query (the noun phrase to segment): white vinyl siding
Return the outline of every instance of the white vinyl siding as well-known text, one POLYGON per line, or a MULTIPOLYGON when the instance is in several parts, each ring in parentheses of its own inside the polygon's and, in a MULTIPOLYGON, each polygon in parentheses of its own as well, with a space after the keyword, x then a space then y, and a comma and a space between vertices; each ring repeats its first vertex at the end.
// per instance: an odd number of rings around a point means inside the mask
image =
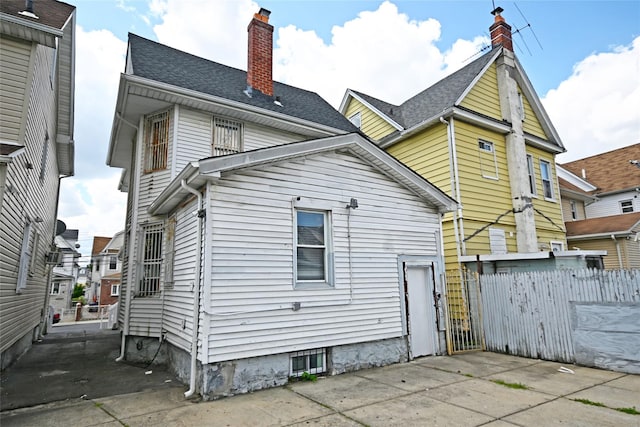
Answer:
POLYGON ((598 200, 585 206, 586 216, 588 218, 617 215, 622 215, 621 202, 631 199, 634 213, 640 211, 640 197, 635 197, 639 194, 635 191, 628 191, 615 194, 598 196, 598 200))
POLYGON ((30 43, 20 41, 3 36, 0 40, 0 62, 2 66, 0 70, 0 96, 2 100, 0 104, 0 140, 23 145, 24 129, 24 120, 27 110, 29 97, 30 67, 33 56, 32 52, 35 47, 30 43))
MULTIPOLYGON (((39 322, 45 296, 51 291, 44 262, 45 251, 49 248, 55 223, 59 180, 56 145, 51 143, 45 163, 43 180, 39 180, 43 143, 46 135, 56 135, 56 90, 52 89, 49 77, 52 55, 52 49, 39 45, 28 44, 30 69, 24 70, 23 80, 15 82, 26 85, 20 97, 24 110, 17 109, 5 114, 5 108, 13 108, 6 104, 1 105, 0 123, 7 120, 22 122, 20 143, 26 147, 19 160, 7 165, 7 183, 11 183, 12 191, 5 191, 0 218, 0 250, 3 266, 0 270, 0 332, 2 336, 0 348, 3 352, 24 336, 30 335, 39 322), (30 251, 32 263, 26 263, 26 284, 21 293, 16 293, 21 259, 20 255, 27 217, 31 219, 30 251), (32 170, 24 169, 27 163, 34 165, 32 170)), ((12 39, 2 38, 0 50, 4 74, 5 55, 14 54, 5 49, 12 39)), ((0 82, 0 91, 5 94, 7 79, 0 82)), ((8 134, 3 133, 2 138, 15 139, 8 134)), ((5 127, 2 131, 15 132, 5 127)))
MULTIPOLYGON (((205 288, 210 293, 202 300, 212 324, 205 334, 208 338, 208 362, 311 349, 402 336, 397 255, 434 255, 438 252, 436 234, 439 229, 439 215, 414 195, 358 159, 347 154, 329 153, 269 165, 228 175, 212 185, 208 221, 210 267, 205 273, 205 288), (303 200, 319 200, 330 207, 332 215, 335 287, 299 289, 292 286, 294 275, 294 222, 292 204, 299 197, 303 200), (352 196, 358 199, 359 207, 350 213, 351 245, 351 266, 350 270, 346 205, 352 196)), ((178 248, 176 248, 176 276, 178 272, 178 248)))

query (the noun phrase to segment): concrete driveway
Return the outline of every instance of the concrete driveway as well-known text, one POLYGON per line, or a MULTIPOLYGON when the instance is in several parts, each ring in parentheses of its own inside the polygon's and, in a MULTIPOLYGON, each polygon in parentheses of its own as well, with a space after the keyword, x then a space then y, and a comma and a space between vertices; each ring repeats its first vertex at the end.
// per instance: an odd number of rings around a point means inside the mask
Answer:
POLYGON ((173 382, 168 386, 136 393, 106 397, 75 398, 65 402, 3 412, 0 416, 2 426, 170 426, 440 426, 595 426, 640 427, 640 399, 640 376, 491 353, 479 352, 453 356, 425 357, 411 362, 318 379, 314 382, 296 382, 285 386, 208 402, 184 399, 183 393, 187 388, 173 382))
POLYGON ((0 385, 0 410, 5 411, 59 401, 76 401, 81 398, 92 399, 153 389, 166 388, 180 383, 164 369, 156 367, 147 368, 114 361, 119 356, 120 336, 119 331, 99 329, 99 323, 90 323, 80 322, 71 324, 56 324, 41 342, 34 343, 33 347, 14 364, 2 373, 0 385), (151 369, 151 374, 146 374, 151 369))

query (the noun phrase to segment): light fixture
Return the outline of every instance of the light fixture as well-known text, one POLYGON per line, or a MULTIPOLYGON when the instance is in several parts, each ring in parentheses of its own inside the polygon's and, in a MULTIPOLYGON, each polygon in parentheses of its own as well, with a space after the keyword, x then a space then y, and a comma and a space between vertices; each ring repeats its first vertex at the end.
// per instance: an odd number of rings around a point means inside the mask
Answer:
POLYGON ((357 199, 353 198, 351 198, 349 204, 346 205, 346 208, 349 209, 354 209, 358 208, 358 203, 357 199))

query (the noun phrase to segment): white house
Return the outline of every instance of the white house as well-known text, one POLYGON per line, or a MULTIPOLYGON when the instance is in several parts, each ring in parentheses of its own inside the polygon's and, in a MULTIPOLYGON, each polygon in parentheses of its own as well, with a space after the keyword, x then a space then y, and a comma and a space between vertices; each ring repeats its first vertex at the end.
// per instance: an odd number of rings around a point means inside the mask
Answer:
POLYGON ((124 169, 120 187, 129 193, 126 225, 121 293, 122 359, 166 361, 189 386, 186 396, 198 392, 209 398, 282 384, 304 372, 332 374, 444 352, 438 318, 440 279, 443 267, 440 215, 455 208, 456 202, 359 134, 356 128, 317 94, 271 81, 272 27, 268 22, 269 12, 261 8, 249 25, 248 73, 203 59, 130 34, 126 68, 121 77, 107 163, 124 169))
MULTIPOLYGON (((118 278, 121 272, 122 266, 122 262, 119 257, 120 251, 124 243, 124 230, 118 232, 112 237, 106 237, 94 236, 92 249, 91 264, 91 277, 90 284, 85 292, 90 302, 98 303, 103 306, 112 302, 110 297, 106 301, 102 301, 102 295, 106 293, 101 287, 102 279, 108 277, 112 280, 118 278)), ((109 289, 108 296, 118 296, 109 289)))
POLYGON ((54 240, 60 178, 74 174, 73 124, 74 120, 75 33, 75 6, 52 0, 41 0, 32 3, 21 0, 1 0, 0 5, 0 264, 0 367, 4 369, 26 351, 40 334, 46 318, 49 287, 49 268, 44 262, 54 240))
POLYGON ((68 229, 63 233, 55 237, 55 245, 60 253, 58 257, 58 263, 53 268, 51 276, 51 281, 49 293, 49 306, 53 307, 55 313, 62 315, 64 310, 71 308, 71 300, 73 291, 75 286, 78 281, 79 268, 78 261, 81 255, 77 250, 78 230, 72 230, 68 229))

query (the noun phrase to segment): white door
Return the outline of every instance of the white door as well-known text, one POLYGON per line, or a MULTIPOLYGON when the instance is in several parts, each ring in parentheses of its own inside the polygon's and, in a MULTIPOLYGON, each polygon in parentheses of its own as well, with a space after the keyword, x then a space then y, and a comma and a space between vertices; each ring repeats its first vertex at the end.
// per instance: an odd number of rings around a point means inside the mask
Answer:
POLYGON ((436 314, 433 291, 434 289, 432 266, 426 265, 406 265, 406 278, 408 310, 408 326, 410 350, 410 354, 412 358, 427 355, 436 354, 438 349, 436 314))

